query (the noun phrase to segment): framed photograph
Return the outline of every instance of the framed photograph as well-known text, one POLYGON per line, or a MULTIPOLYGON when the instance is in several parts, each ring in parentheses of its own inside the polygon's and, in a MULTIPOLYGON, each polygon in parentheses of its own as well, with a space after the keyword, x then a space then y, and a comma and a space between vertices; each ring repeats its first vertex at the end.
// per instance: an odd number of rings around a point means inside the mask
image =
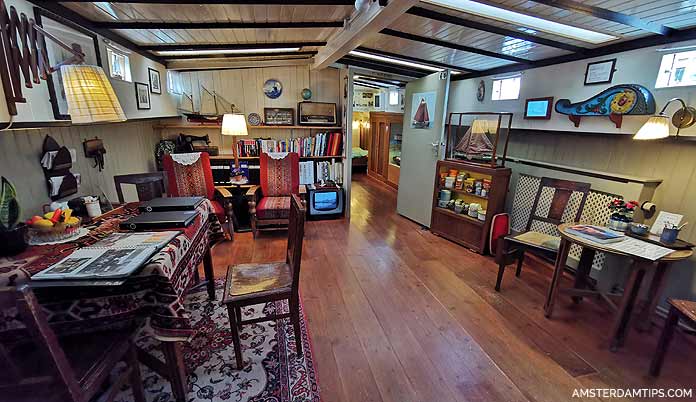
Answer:
POLYGON ((525 109, 524 119, 528 119, 549 120, 551 116, 554 97, 543 97, 541 98, 531 98, 526 100, 525 109))
POLYGON ((615 70, 616 59, 606 60, 597 62, 589 63, 587 65, 585 76, 584 85, 590 85, 611 83, 612 81, 615 70))
POLYGON ((150 92, 154 94, 161 94, 162 92, 160 76, 160 72, 157 70, 152 68, 148 68, 149 84, 150 92))
POLYGON ((149 92, 149 86, 145 83, 135 82, 136 101, 137 109, 140 110, 147 110, 151 109, 151 106, 149 92))
MULTIPOLYGON (((54 35, 68 44, 78 44, 85 55, 85 64, 103 66, 99 50, 98 37, 94 34, 78 25, 74 24, 38 7, 34 7, 34 14, 36 23, 49 33, 54 35)), ((59 70, 47 77, 49 97, 55 120, 69 120, 67 101, 66 101, 61 74, 59 70)), ((52 41, 43 39, 43 45, 47 52, 49 65, 54 66, 73 55, 52 41)))
POLYGON ((294 125, 294 113, 295 113, 293 108, 264 108, 264 119, 265 125, 272 126, 290 126, 294 125))

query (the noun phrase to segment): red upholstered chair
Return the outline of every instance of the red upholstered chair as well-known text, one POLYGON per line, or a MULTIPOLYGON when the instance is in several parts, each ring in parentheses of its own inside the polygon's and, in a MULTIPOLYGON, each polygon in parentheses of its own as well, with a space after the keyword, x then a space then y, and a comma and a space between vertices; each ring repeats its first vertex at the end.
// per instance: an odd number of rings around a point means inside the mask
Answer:
POLYGON ((234 231, 234 216, 232 206, 232 195, 226 188, 214 186, 210 159, 208 153, 202 152, 199 158, 195 158, 199 153, 180 154, 164 155, 163 164, 167 176, 168 192, 169 196, 176 197, 204 196, 210 200, 213 206, 215 214, 229 236, 232 240, 234 231), (184 160, 184 164, 178 162, 173 159, 184 160))
POLYGON ((299 184, 299 157, 297 153, 292 152, 284 155, 279 153, 270 154, 262 153, 260 157, 260 186, 252 186, 247 193, 253 235, 256 237, 259 231, 281 230, 288 229, 291 194, 299 194, 304 204, 305 186, 299 184))

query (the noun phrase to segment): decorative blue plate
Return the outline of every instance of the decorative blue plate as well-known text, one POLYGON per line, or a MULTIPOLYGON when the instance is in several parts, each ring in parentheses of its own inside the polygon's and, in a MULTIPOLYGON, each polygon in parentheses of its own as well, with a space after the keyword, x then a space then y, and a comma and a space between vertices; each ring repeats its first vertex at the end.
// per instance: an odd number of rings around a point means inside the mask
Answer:
POLYGON ((271 99, 276 99, 281 96, 282 92, 282 84, 278 80, 274 79, 268 79, 264 84, 263 91, 266 96, 271 99))

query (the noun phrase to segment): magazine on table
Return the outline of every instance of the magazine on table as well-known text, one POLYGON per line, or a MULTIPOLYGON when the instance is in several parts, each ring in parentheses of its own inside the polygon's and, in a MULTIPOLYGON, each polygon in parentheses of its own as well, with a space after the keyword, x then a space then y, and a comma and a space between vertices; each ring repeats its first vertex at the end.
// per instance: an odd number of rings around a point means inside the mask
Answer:
POLYGON ((160 232, 114 233, 91 246, 78 249, 64 259, 33 276, 31 280, 99 279, 123 278, 128 276, 141 267, 153 256, 181 232, 177 231, 164 231, 160 232))
POLYGON ((611 230, 605 227, 592 225, 577 224, 566 228, 567 232, 572 234, 597 243, 604 244, 612 243, 621 241, 625 239, 625 234, 611 230))

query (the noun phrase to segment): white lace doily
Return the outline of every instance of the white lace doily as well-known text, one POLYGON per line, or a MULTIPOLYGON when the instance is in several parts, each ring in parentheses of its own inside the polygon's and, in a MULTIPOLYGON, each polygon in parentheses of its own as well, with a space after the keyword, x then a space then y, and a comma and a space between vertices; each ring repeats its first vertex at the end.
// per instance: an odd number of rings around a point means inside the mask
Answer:
POLYGON ((267 155, 271 158, 276 160, 280 160, 285 158, 288 154, 290 152, 267 152, 267 155))
POLYGON ((187 166, 196 163, 200 159, 201 153, 197 152, 198 153, 190 153, 174 154, 170 154, 174 162, 187 166))

